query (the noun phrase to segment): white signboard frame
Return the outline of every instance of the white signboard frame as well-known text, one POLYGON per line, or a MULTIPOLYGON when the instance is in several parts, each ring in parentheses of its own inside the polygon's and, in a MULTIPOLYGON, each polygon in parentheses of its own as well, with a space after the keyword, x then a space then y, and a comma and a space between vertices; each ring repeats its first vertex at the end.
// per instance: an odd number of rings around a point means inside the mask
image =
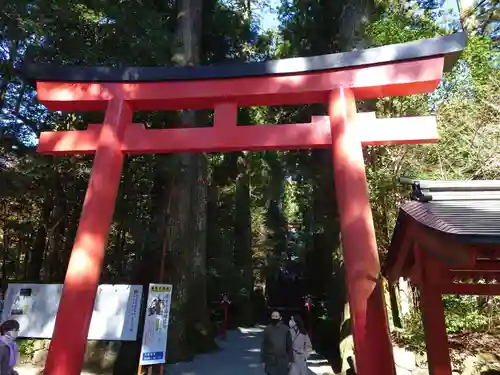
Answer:
MULTIPOLYGON (((88 340, 124 341, 136 341, 143 290, 142 285, 116 285, 104 284, 99 286, 95 303, 88 336, 88 340)), ((28 284, 14 283, 9 285, 5 297, 2 320, 15 319, 20 323, 19 337, 50 339, 52 336, 63 285, 59 284, 28 284)), ((78 310, 73 313, 78 314, 78 310)))
POLYGON ((166 362, 167 348, 168 326, 169 322, 172 293, 172 285, 168 284, 150 284, 144 322, 144 327, 140 358, 140 365, 145 365, 162 364, 166 362))

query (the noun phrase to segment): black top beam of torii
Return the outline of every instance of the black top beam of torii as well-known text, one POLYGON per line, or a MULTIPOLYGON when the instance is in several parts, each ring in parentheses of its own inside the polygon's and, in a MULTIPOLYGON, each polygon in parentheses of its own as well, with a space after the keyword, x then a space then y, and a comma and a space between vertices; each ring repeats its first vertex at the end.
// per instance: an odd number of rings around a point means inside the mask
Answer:
POLYGON ((322 71, 341 70, 358 67, 423 59, 441 56, 445 56, 445 71, 450 71, 466 44, 466 32, 459 32, 454 34, 409 42, 378 47, 359 51, 329 54, 316 56, 292 58, 259 62, 242 63, 240 62, 191 67, 95 67, 69 66, 50 64, 26 64, 21 69, 21 75, 29 80, 41 81, 86 82, 150 82, 173 81, 186 81, 284 75, 318 72, 322 71))

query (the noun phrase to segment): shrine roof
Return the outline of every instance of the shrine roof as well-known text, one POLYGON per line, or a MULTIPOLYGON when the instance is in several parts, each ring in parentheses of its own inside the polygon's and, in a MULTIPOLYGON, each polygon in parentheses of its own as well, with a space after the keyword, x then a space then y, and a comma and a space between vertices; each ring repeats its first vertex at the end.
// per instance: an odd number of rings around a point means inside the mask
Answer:
POLYGON ((500 241, 500 181, 414 181, 412 188, 411 201, 404 204, 400 209, 421 224, 433 229, 452 235, 465 237, 473 241, 500 241))
POLYGON ((243 63, 227 63, 215 65, 191 67, 97 67, 69 66, 50 64, 26 64, 21 69, 21 73, 27 80, 69 82, 146 82, 181 81, 285 75, 356 68, 368 66, 424 59, 439 56, 445 56, 445 62, 444 71, 450 71, 466 44, 466 35, 463 31, 450 35, 379 47, 358 51, 259 62, 243 63))
POLYGON ((404 272, 404 264, 413 263, 412 255, 405 247, 411 246, 412 241, 427 240, 432 237, 446 241, 450 245, 429 250, 436 255, 453 263, 459 258, 466 256, 458 253, 465 249, 472 250, 482 246, 496 246, 500 244, 500 180, 482 181, 435 181, 402 179, 402 183, 411 184, 412 190, 409 200, 401 206, 391 242, 383 268, 383 274, 387 277, 395 273, 404 272), (397 265, 400 257, 408 258, 397 265), (407 238, 418 234, 418 238, 407 238), (455 244, 460 244, 460 249, 456 248, 455 244), (413 231, 408 229, 413 226, 413 231))

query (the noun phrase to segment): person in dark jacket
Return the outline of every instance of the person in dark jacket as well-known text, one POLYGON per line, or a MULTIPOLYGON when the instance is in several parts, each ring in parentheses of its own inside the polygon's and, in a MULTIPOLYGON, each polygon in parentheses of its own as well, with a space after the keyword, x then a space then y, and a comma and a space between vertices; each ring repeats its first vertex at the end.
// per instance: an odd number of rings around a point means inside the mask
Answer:
POLYGON ((271 324, 264 329, 261 351, 261 364, 267 375, 288 375, 293 359, 293 346, 290 331, 288 326, 282 323, 281 314, 277 311, 273 311, 271 315, 271 324))

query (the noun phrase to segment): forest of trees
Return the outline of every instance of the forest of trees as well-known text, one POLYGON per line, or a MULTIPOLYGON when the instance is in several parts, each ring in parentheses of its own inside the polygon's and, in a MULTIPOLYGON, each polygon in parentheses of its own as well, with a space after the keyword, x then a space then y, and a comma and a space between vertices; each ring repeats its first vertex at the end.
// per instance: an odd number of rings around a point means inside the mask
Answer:
MULTIPOLYGON (((88 181, 92 158, 85 156, 58 157, 39 155, 34 151, 40 131, 82 129, 89 123, 101 123, 104 114, 49 112, 37 103, 34 84, 20 78, 16 70, 25 62, 99 66, 173 66, 215 64, 232 60, 255 61, 347 51, 453 33, 464 27, 468 33, 468 47, 434 94, 387 98, 357 103, 360 111, 376 111, 379 118, 437 114, 441 140, 436 145, 366 147, 364 153, 380 256, 383 261, 400 203, 407 195, 398 182, 401 176, 429 179, 500 179, 500 145, 499 0, 481 0, 453 16, 439 0, 283 0, 278 9, 279 27, 263 30, 262 21, 275 5, 262 0, 99 0, 74 1, 48 0, 7 0, 0 8, 0 273, 4 281, 63 283, 88 181)), ((142 284, 162 281, 174 284, 169 340, 169 360, 178 361, 215 347, 217 300, 226 291, 237 308, 234 324, 251 325, 262 317, 266 286, 271 285, 283 264, 294 264, 304 283, 303 292, 315 296, 317 324, 323 324, 317 345, 330 349, 338 346, 338 326, 344 306, 342 262, 330 151, 326 150, 280 151, 166 155, 135 155, 126 157, 101 283, 142 284)), ((325 114, 323 103, 299 106, 241 108, 238 123, 252 124, 308 122, 311 115, 325 114)), ((169 128, 181 123, 197 126, 212 121, 210 111, 138 112, 133 120, 151 128, 169 128)), ((135 343, 122 345, 121 358, 128 364, 139 346, 135 343)), ((409 316, 409 341, 418 336, 418 319, 409 316)), ((482 329, 483 325, 474 319, 474 326, 460 326, 455 329, 482 329)), ((127 365, 115 373, 126 374, 136 370, 127 365)), ((448 306, 466 306, 459 301, 448 306)))

